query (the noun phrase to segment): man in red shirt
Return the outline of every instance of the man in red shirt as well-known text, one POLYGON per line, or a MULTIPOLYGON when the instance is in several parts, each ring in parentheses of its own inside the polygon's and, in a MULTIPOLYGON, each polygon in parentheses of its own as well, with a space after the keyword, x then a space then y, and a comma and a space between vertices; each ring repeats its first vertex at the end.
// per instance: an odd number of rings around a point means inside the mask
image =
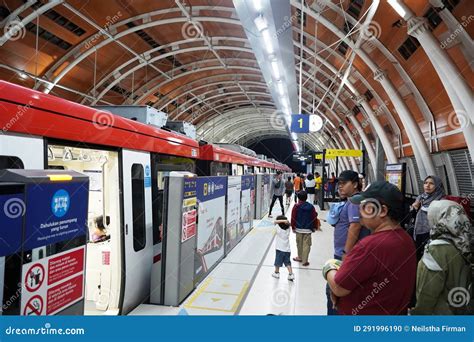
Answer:
POLYGON ((354 315, 395 315, 406 314, 415 287, 416 275, 416 252, 414 244, 409 235, 398 225, 403 216, 403 196, 396 186, 384 181, 380 181, 372 184, 366 191, 352 197, 350 201, 356 204, 360 204, 360 223, 372 231, 371 235, 359 241, 347 255, 341 265, 340 261, 332 260, 328 261, 324 267, 323 274, 327 280, 332 292, 339 314, 354 315))

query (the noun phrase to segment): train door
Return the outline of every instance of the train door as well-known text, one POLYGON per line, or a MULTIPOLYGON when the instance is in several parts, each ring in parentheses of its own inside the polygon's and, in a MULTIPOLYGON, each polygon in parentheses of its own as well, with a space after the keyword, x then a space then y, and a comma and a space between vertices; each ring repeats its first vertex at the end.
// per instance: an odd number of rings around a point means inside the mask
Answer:
POLYGON ((150 294, 150 285, 151 269, 153 260, 152 227, 151 182, 150 153, 127 150, 122 150, 122 170, 124 234, 124 251, 125 265, 123 281, 122 314, 126 314, 142 303, 146 302, 150 294))
POLYGON ((154 303, 163 303, 162 279, 164 272, 163 266, 166 261, 165 257, 162 253, 163 249, 163 245, 162 241, 163 235, 163 226, 165 211, 168 204, 165 201, 165 178, 169 176, 172 171, 186 171, 191 173, 195 173, 195 163, 192 159, 156 154, 152 154, 151 164, 152 186, 152 209, 153 231, 153 260, 151 282, 153 285, 153 289, 150 295, 150 300, 154 303))
MULTIPOLYGON (((2 169, 44 169, 44 144, 42 138, 21 136, 17 135, 4 133, 0 135, 0 173, 2 169)), ((5 271, 10 269, 10 264, 14 269, 19 260, 13 256, 0 256, 0 303, 3 303, 10 298, 15 298, 16 284, 7 284, 5 281, 5 271)), ((3 305, 0 305, 0 316, 3 310, 3 305)))
POLYGON ((86 297, 84 313, 88 315, 118 314, 122 274, 121 232, 119 167, 119 152, 105 149, 101 147, 93 148, 77 147, 72 143, 55 144, 54 142, 48 142, 47 148, 48 154, 48 169, 58 169, 73 170, 89 176, 88 236, 86 258, 86 297))

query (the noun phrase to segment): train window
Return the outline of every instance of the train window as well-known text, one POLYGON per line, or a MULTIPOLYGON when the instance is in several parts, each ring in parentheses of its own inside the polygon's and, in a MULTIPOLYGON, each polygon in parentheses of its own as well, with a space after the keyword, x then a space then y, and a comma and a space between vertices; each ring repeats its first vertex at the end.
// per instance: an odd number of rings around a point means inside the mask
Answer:
POLYGON ((0 156, 0 169, 24 169, 24 165, 20 158, 12 156, 0 156))
POLYGON ((145 247, 146 243, 145 214, 145 195, 144 172, 144 167, 140 164, 133 164, 131 169, 132 187, 132 204, 133 226, 133 247, 136 252, 141 250, 145 247))

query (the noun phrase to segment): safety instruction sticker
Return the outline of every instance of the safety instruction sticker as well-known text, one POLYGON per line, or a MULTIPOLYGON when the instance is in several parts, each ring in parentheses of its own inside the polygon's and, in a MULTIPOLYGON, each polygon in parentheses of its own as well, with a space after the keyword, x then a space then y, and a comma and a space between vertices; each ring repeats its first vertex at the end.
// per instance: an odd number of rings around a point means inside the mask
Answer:
POLYGON ((64 252, 23 265, 22 274, 22 290, 21 311, 23 315, 49 315, 54 314, 60 311, 82 299, 84 295, 84 287, 85 245, 77 248, 64 252))

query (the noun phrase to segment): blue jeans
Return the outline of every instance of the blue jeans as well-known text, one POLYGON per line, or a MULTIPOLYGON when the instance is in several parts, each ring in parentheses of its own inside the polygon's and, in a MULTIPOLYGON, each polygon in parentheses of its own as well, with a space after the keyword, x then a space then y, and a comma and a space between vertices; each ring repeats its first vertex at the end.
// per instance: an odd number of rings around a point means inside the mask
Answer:
MULTIPOLYGON (((326 286, 327 305, 327 315, 338 315, 338 311, 335 309, 333 309, 333 304, 331 298, 331 291, 328 283, 326 286)), ((342 260, 342 258, 338 256, 334 255, 334 259, 341 260, 342 260)))

